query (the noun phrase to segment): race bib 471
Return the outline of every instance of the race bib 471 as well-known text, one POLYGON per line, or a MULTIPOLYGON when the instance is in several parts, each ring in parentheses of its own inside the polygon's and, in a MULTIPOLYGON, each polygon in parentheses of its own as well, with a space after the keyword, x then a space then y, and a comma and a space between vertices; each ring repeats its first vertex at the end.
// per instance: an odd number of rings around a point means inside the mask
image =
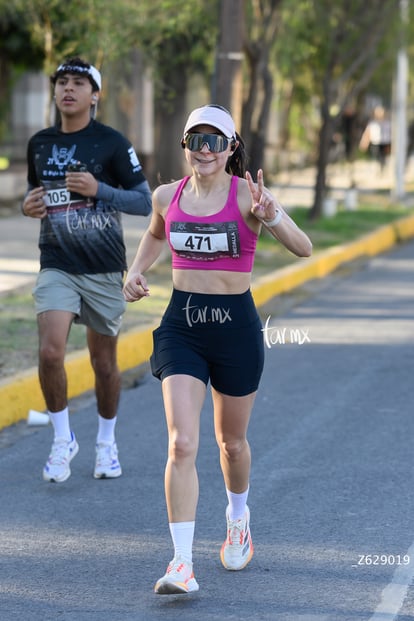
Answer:
POLYGON ((213 260, 226 257, 229 258, 240 258, 240 241, 238 227, 236 220, 231 222, 213 223, 171 222, 170 229, 170 243, 176 254, 182 257, 198 260, 213 260))

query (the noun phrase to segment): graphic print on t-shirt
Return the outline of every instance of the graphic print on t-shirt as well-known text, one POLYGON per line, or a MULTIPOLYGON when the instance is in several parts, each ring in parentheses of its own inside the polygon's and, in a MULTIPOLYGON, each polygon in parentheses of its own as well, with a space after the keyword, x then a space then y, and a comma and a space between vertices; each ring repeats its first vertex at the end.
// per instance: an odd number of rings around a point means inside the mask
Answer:
POLYGON ((170 229, 170 243, 176 254, 178 256, 196 260, 214 260, 222 258, 240 258, 240 239, 237 221, 231 221, 229 222, 208 223, 196 222, 171 222, 170 229))
POLYGON ((68 166, 72 161, 72 159, 76 150, 76 145, 74 145, 69 149, 63 147, 59 149, 57 145, 53 145, 52 150, 52 158, 49 158, 48 165, 56 165, 60 172, 68 166))
POLYGON ((36 133, 28 143, 28 180, 31 187, 43 186, 46 191, 47 216, 41 220, 39 242, 41 267, 60 269, 74 274, 118 272, 126 269, 125 247, 122 230, 121 205, 112 203, 109 188, 133 189, 145 180, 139 161, 130 142, 117 131, 92 119, 88 126, 76 132, 64 133, 58 125, 49 127, 36 133), (69 165, 84 162, 88 171, 98 181, 98 195, 101 189, 106 198, 86 197, 67 190, 65 177, 69 165))
POLYGON ((68 191, 64 180, 59 180, 44 180, 42 184, 46 190, 44 201, 47 207, 48 216, 53 219, 55 226, 63 227, 71 234, 80 229, 92 229, 96 228, 103 229, 109 220, 100 216, 94 211, 89 211, 95 206, 95 201, 91 198, 87 198, 79 194, 68 191))

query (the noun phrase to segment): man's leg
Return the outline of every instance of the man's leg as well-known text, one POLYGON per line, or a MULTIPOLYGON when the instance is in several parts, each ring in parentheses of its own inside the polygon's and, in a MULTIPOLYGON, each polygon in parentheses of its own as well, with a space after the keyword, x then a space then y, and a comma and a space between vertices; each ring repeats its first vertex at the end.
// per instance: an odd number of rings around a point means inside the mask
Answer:
POLYGON ((65 481, 71 475, 70 462, 77 453, 79 448, 74 435, 70 429, 67 399, 67 379, 64 364, 66 345, 71 325, 74 317, 73 313, 66 311, 53 311, 38 313, 39 347, 39 379, 54 430, 54 440, 48 460, 43 471, 43 478, 48 481, 61 482, 65 481))
POLYGON ((65 311, 53 311, 41 312, 38 316, 39 346, 39 379, 48 410, 52 412, 62 411, 67 406, 67 380, 64 366, 64 362, 67 339, 74 316, 71 312, 65 311))
POLYGON ((117 336, 102 335, 88 327, 87 332, 87 339, 91 362, 95 376, 95 386, 98 414, 98 429, 96 449, 96 460, 94 474, 94 478, 118 478, 122 473, 118 457, 118 452, 115 440, 115 427, 121 387, 121 377, 117 363, 117 336))
POLYGON ((87 339, 91 362, 95 376, 95 387, 98 411, 100 415, 105 419, 112 419, 116 416, 119 401, 121 386, 121 378, 117 363, 117 336, 109 336, 100 334, 88 327, 87 332, 87 339))

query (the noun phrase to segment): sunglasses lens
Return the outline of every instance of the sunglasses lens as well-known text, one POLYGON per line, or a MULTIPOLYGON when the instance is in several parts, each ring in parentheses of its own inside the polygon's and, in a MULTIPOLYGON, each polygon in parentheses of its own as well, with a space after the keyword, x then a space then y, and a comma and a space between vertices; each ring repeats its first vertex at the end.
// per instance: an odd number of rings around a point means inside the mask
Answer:
POLYGON ((185 138, 185 146, 190 150, 194 152, 200 151, 205 143, 211 152, 221 152, 226 150, 228 145, 228 139, 222 135, 212 134, 195 134, 188 134, 185 138))

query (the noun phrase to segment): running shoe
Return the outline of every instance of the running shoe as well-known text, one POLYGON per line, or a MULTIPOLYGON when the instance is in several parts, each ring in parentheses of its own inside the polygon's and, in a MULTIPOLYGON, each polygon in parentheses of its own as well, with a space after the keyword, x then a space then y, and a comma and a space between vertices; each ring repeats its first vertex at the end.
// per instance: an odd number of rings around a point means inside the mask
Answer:
POLYGON ((70 462, 75 457, 79 450, 79 446, 72 431, 71 433, 71 439, 69 442, 64 438, 55 438, 51 450, 48 460, 43 470, 43 477, 45 481, 54 482, 64 482, 71 476, 70 462))
POLYGON ((118 451, 116 443, 112 443, 98 443, 96 446, 96 459, 94 473, 94 478, 98 479, 107 478, 116 478, 122 475, 122 471, 118 456, 118 451))
POLYGON ((244 518, 236 520, 230 520, 228 516, 228 507, 226 511, 227 527, 227 536, 221 548, 220 556, 223 566, 229 570, 242 570, 250 561, 254 552, 254 548, 252 542, 249 525, 250 521, 250 512, 248 507, 246 506, 244 518))
POLYGON ((192 564, 179 557, 175 557, 170 563, 164 576, 158 580, 154 588, 155 593, 163 595, 176 594, 183 594, 197 591, 199 590, 199 586, 194 576, 192 564))

